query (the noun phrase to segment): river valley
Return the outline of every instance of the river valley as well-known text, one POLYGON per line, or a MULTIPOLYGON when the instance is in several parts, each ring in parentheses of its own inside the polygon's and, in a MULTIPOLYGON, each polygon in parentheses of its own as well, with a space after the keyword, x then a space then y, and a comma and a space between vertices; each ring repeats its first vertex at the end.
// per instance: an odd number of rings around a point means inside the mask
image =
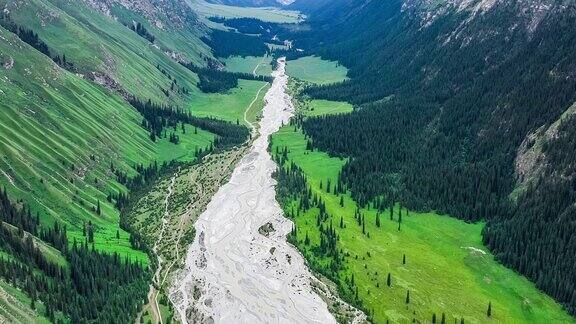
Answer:
POLYGON ((265 98, 265 105, 259 129, 259 136, 252 144, 251 149, 236 167, 229 182, 221 187, 195 224, 197 236, 187 255, 185 269, 178 274, 170 291, 170 298, 174 304, 182 322, 213 321, 217 323, 330 323, 335 322, 325 303, 311 288, 312 276, 308 270, 301 255, 284 239, 293 227, 292 222, 285 218, 275 198, 275 182, 271 176, 276 166, 267 150, 270 136, 289 120, 294 111, 291 99, 285 92, 288 78, 285 74, 285 63, 282 59, 273 73, 274 81, 265 98), (258 231, 265 223, 268 230, 265 236, 258 231))

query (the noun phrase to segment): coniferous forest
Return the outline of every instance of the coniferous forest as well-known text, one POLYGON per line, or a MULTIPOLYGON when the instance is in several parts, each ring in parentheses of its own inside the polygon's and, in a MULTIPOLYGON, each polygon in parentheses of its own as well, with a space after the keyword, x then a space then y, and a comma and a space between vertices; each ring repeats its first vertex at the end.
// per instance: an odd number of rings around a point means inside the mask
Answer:
MULTIPOLYGON (((183 268, 184 251, 177 249, 194 236, 194 222, 244 153, 252 134, 246 125, 261 120, 259 131, 267 130, 259 99, 273 77, 259 75, 277 67, 279 57, 285 57, 291 82, 279 92, 272 88, 271 95, 282 95, 283 110, 292 95, 297 116, 270 137, 270 153, 279 167, 274 171, 276 198, 294 225, 286 239, 300 250, 312 271, 332 281, 342 300, 363 311, 369 321, 423 319, 436 323, 468 322, 470 318, 497 322, 511 314, 536 319, 551 308, 550 317, 576 315, 576 1, 470 0, 303 0, 281 5, 275 0, 206 0, 81 1, 37 0, 27 3, 7 0, 0 11, 0 298, 0 320, 15 318, 23 322, 92 323, 168 322, 197 310, 195 301, 209 308, 221 302, 197 297, 204 287, 192 285, 190 305, 176 305, 171 288, 181 280, 172 276, 183 268), (341 82, 322 85, 321 77, 298 80, 296 74, 322 74, 323 67, 335 66, 341 82), (227 3, 284 7, 298 12, 267 8, 236 8, 235 12, 218 11, 227 3), (426 231, 411 233, 417 217, 427 217, 426 231), (430 303, 426 291, 452 298, 430 303), (400 271, 414 275, 423 287, 401 277, 400 271), (396 306, 397 316, 374 302, 396 306), (452 265, 460 271, 439 273, 452 265), (25 314, 11 318, 10 310, 25 314), (332 110, 333 100, 343 105, 332 110), (435 269, 422 269, 429 261, 435 269)), ((272 248, 268 265, 278 262, 279 248, 272 248)), ((344 305, 325 299, 329 311, 344 305)))
POLYGON ((61 322, 62 318, 59 313, 63 314, 74 323, 127 323, 134 317, 146 296, 149 274, 143 265, 120 258, 117 254, 109 255, 98 252, 88 242, 88 236, 84 242, 74 242, 69 246, 65 228, 56 223, 50 229, 40 225, 38 217, 33 217, 26 206, 18 207, 11 202, 5 190, 0 189, 0 245, 2 250, 10 253, 11 258, 0 257, 0 276, 6 281, 26 292, 32 300, 32 308, 36 308, 35 303, 42 302, 45 307, 45 316, 53 322, 61 322), (37 236, 59 251, 66 258, 67 265, 63 266, 47 259, 39 248, 33 237, 37 236))
POLYGON ((272 82, 272 78, 269 76, 256 75, 249 73, 237 73, 229 72, 213 68, 198 67, 191 63, 180 63, 184 66, 198 75, 199 79, 198 88, 202 91, 208 93, 224 93, 234 88, 238 87, 238 79, 272 82))
POLYGON ((268 48, 262 39, 258 37, 246 35, 241 33, 229 32, 220 30, 212 29, 209 37, 203 38, 203 41, 210 46, 215 56, 224 58, 236 55, 239 56, 263 56, 268 52, 268 48))
POLYGON ((574 200, 574 153, 573 119, 564 121, 558 132, 559 138, 545 140, 543 156, 547 157, 545 171, 530 179, 520 179, 516 169, 518 149, 528 135, 556 121, 576 100, 576 79, 570 77, 576 57, 573 49, 576 44, 575 16, 566 13, 544 20, 533 30, 509 27, 519 19, 514 15, 522 4, 513 2, 470 22, 461 33, 481 38, 466 44, 464 37, 448 36, 467 12, 445 14, 425 28, 418 28, 419 12, 401 11, 402 1, 368 3, 362 14, 346 16, 347 8, 353 4, 341 2, 340 15, 333 17, 334 11, 317 12, 310 22, 316 32, 295 34, 296 45, 308 52, 339 61, 348 67, 350 80, 334 85, 309 87, 304 93, 315 98, 350 102, 357 106, 353 114, 312 118, 305 121, 303 126, 312 146, 335 156, 350 157, 339 179, 361 205, 373 202, 376 197, 421 211, 436 210, 469 221, 488 220, 483 239, 501 262, 525 275, 566 307, 572 314, 576 314, 576 272, 571 270, 576 265, 573 204, 574 200), (515 190, 523 180, 528 181, 525 190, 515 190))

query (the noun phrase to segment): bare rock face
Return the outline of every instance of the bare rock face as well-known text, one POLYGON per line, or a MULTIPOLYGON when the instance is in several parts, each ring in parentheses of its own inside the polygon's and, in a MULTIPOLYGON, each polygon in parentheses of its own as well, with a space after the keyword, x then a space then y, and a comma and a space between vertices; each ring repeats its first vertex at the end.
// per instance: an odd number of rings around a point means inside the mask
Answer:
POLYGON ((128 0, 83 0, 87 5, 112 18, 111 8, 116 5, 122 6, 129 10, 139 13, 148 19, 149 23, 160 29, 164 29, 164 26, 168 23, 172 26, 178 28, 192 27, 197 24, 197 17, 183 0, 142 0, 138 1, 128 0))
POLYGON ((518 149, 515 161, 515 169, 517 185, 522 186, 542 176, 547 168, 550 166, 548 157, 543 151, 544 144, 558 138, 561 124, 576 114, 576 103, 565 111, 558 120, 548 127, 543 126, 532 133, 528 134, 518 149))
POLYGON ((508 6, 516 12, 517 17, 516 28, 523 28, 530 34, 534 32, 548 13, 563 11, 567 9, 569 5, 567 1, 541 0, 519 0, 515 1, 503 0, 447 0, 440 2, 433 0, 405 0, 401 9, 420 19, 422 27, 428 27, 438 19, 444 15, 455 12, 459 13, 466 12, 469 14, 469 18, 465 20, 459 29, 462 29, 469 23, 479 16, 489 13, 497 7, 508 6))

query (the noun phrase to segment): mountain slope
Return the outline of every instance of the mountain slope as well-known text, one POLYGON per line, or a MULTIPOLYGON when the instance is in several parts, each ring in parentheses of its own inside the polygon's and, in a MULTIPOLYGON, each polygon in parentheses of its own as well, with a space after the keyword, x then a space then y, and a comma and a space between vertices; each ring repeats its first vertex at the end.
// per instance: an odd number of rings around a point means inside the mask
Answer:
MULTIPOLYGON (((538 286, 561 302, 572 314, 576 313, 574 291, 576 257, 571 253, 575 238, 572 233, 574 195, 572 155, 564 153, 574 151, 570 126, 557 127, 555 136, 545 141, 543 156, 549 158, 542 174, 534 173, 527 190, 514 190, 524 181, 516 168, 517 155, 523 143, 534 143, 529 138, 557 122, 576 100, 576 76, 575 35, 576 9, 573 3, 562 1, 340 1, 310 9, 312 33, 295 34, 296 46, 330 59, 336 59, 349 68, 350 81, 331 86, 309 88, 306 92, 316 98, 350 101, 359 107, 352 115, 319 118, 305 122, 304 127, 314 146, 330 153, 354 158, 344 168, 340 179, 362 205, 379 197, 388 201, 401 201, 404 205, 417 210, 434 210, 472 221, 484 219, 489 221, 484 234, 485 242, 502 262, 532 279, 538 286)), ((571 120, 566 118, 562 125, 569 125, 571 120)))
POLYGON ((130 196, 142 191, 174 162, 185 164, 195 161, 208 150, 242 143, 249 136, 247 127, 196 116, 218 115, 234 121, 245 100, 249 102, 264 82, 244 81, 229 93, 205 94, 197 87, 199 76, 181 63, 203 66, 213 59, 210 48, 200 39, 207 35, 207 28, 198 22, 186 4, 178 1, 121 1, 1 0, 0 20, 0 174, 0 276, 8 281, 3 300, 18 300, 17 317, 0 314, 0 320, 18 321, 129 322, 134 318, 144 300, 149 283, 150 271, 155 265, 146 252, 146 245, 120 215, 120 210, 130 203, 130 196))
POLYGON ((291 0, 207 0, 207 2, 217 4, 222 4, 231 6, 248 7, 279 7, 288 4, 292 2, 291 0))

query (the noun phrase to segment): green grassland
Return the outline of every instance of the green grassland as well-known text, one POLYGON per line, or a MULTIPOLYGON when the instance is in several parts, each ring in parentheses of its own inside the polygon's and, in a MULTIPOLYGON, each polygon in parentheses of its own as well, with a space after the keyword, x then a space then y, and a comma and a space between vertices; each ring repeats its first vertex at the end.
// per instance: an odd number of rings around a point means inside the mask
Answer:
POLYGON ((258 8, 236 7, 218 4, 214 4, 208 3, 202 0, 185 0, 195 12, 204 17, 216 17, 232 18, 251 17, 270 22, 283 23, 297 23, 303 19, 302 15, 295 11, 283 10, 276 8, 258 8))
POLYGON ((260 81, 244 80, 240 79, 238 87, 226 93, 202 94, 194 98, 190 109, 194 115, 202 117, 212 117, 233 122, 237 121, 242 124, 246 124, 244 120, 244 113, 258 94, 258 97, 254 104, 260 108, 251 107, 248 120, 252 122, 256 121, 257 116, 261 110, 264 96, 269 85, 268 83, 260 81))
POLYGON ((339 82, 346 80, 347 68, 341 65, 337 62, 324 60, 316 56, 308 56, 293 60, 288 61, 286 65, 286 73, 291 77, 316 84, 327 84, 339 82))
POLYGON ((93 72, 107 76, 123 89, 143 99, 151 99, 155 102, 183 106, 189 102, 188 96, 179 90, 184 88, 191 92, 200 92, 195 86, 198 81, 198 77, 170 58, 164 51, 175 51, 184 57, 198 64, 203 64, 203 58, 212 56, 209 48, 200 39, 200 29, 187 26, 192 31, 161 29, 151 25, 145 19, 120 7, 115 8, 114 13, 118 20, 107 17, 81 3, 58 0, 31 0, 28 6, 8 6, 11 18, 17 23, 35 31, 43 41, 47 43, 53 54, 66 55, 67 61, 72 62, 81 73, 89 75, 93 72), (122 24, 134 21, 140 22, 157 38, 154 45, 122 24), (172 80, 177 80, 178 87, 171 89, 172 80), (163 94, 163 89, 168 91, 169 95, 163 94))
POLYGON ((12 69, 0 69, 0 76, 3 80, 3 99, 0 103, 0 136, 4 139, 0 144, 0 165, 1 169, 0 184, 6 187, 11 196, 22 198, 36 211, 40 213, 43 221, 48 224, 58 221, 69 225, 69 238, 83 241, 82 232, 83 223, 89 220, 97 226, 95 242, 98 249, 132 255, 142 260, 146 259, 145 253, 130 249, 129 234, 120 230, 120 239, 115 239, 118 228, 118 211, 105 199, 108 193, 125 189, 110 179, 115 179, 109 167, 112 162, 118 168, 133 173, 132 166, 138 163, 147 165, 156 160, 160 163, 174 159, 189 161, 193 159, 196 147, 207 147, 213 139, 213 135, 203 130, 194 131, 190 125, 185 135, 177 128, 181 142, 178 146, 163 139, 153 143, 149 138, 147 131, 140 126, 141 116, 119 97, 56 66, 48 58, 33 50, 13 35, 2 29, 0 33, 0 49, 4 60, 10 57, 15 61, 12 69), (102 205, 102 215, 97 215, 93 209, 99 200, 102 205))
POLYGON ((271 65, 272 57, 268 56, 262 57, 255 57, 251 56, 247 57, 234 56, 229 58, 222 59, 226 66, 226 70, 231 72, 248 73, 254 73, 258 75, 270 76, 272 72, 272 67, 271 65))
MULTIPOLYGON (((357 205, 348 195, 344 195, 344 207, 340 207, 340 197, 321 189, 321 182, 325 186, 329 178, 334 184, 346 160, 332 157, 323 152, 306 150, 306 139, 303 133, 292 126, 284 126, 272 139, 273 143, 272 152, 287 147, 289 160, 297 164, 303 171, 311 188, 324 202, 339 237, 338 248, 349 254, 346 258, 344 269, 337 274, 341 281, 354 275, 359 297, 365 307, 372 312, 376 323, 392 322, 407 323, 415 319, 424 322, 430 322, 434 312, 440 322, 441 314, 445 312, 448 324, 464 318, 466 323, 571 323, 575 322, 551 298, 540 292, 528 280, 499 264, 481 243, 482 223, 469 224, 447 216, 402 210, 403 217, 400 231, 398 225, 399 206, 394 207, 394 220, 390 220, 389 210, 381 214, 382 227, 375 226, 376 210, 368 208, 360 209, 365 218, 366 234, 363 233, 354 216, 357 205), (492 317, 488 318, 486 314, 489 301, 492 305, 492 317), (387 286, 387 273, 391 274, 391 287, 387 286), (406 304, 405 300, 408 289, 410 293, 410 303, 406 304), (343 218, 344 229, 339 227, 340 217, 343 218), (401 261, 406 254, 406 265, 401 261)), ((316 255, 313 248, 319 244, 319 233, 316 224, 317 209, 311 209, 294 218, 298 231, 298 247, 312 266, 326 265, 328 261, 316 255), (310 239, 310 245, 303 244, 307 233, 310 239)), ((287 212, 296 206, 294 202, 285 207, 287 212)), ((344 292, 353 295, 351 291, 344 292)))
MULTIPOLYGON (((174 145, 163 138, 153 143, 140 125, 142 117, 119 96, 55 65, 49 58, 39 53, 2 28, 0 43, 1 63, 14 59, 14 68, 0 70, 3 84, 0 117, 0 134, 4 140, 0 143, 0 185, 6 186, 11 197, 21 198, 42 216, 42 221, 48 224, 57 221, 67 224, 70 239, 85 240, 82 233, 83 223, 90 221, 96 225, 95 246, 103 251, 116 252, 146 261, 146 254, 130 248, 129 234, 120 230, 120 239, 115 238, 118 227, 118 211, 106 199, 108 193, 126 190, 114 181, 115 177, 110 168, 110 164, 133 175, 132 167, 138 163, 147 165, 155 161, 192 161, 196 148, 207 147, 214 136, 200 129, 195 133, 190 126, 185 135, 178 127, 180 145, 174 145), (102 214, 98 215, 93 211, 99 200, 102 206, 102 214)), ((227 120, 244 122, 244 112, 265 83, 253 81, 240 81, 240 86, 227 94, 205 94, 196 88, 197 76, 168 57, 160 47, 182 42, 186 38, 191 40, 175 48, 185 52, 189 59, 198 61, 210 51, 199 39, 198 30, 187 33, 156 28, 134 13, 118 6, 113 11, 118 20, 108 18, 80 3, 55 0, 31 0, 28 7, 8 5, 11 18, 20 25, 33 29, 50 48, 53 54, 63 54, 82 72, 95 71, 109 75, 123 88, 139 97, 190 109, 195 115, 216 117, 227 120), (122 24, 122 20, 139 20, 156 36, 155 46, 122 24), (170 90, 167 97, 160 89, 170 89, 172 80, 177 80, 179 86, 187 88, 188 94, 170 90)), ((253 122, 259 111, 256 103, 247 116, 253 122)))
POLYGON ((299 111, 303 113, 304 116, 309 117, 313 117, 332 114, 336 114, 349 113, 353 111, 353 106, 346 102, 341 102, 325 100, 310 100, 305 102, 299 111))
MULTIPOLYGON (((148 165, 156 161, 160 163, 175 160, 186 162, 194 160, 196 148, 207 148, 215 137, 211 133, 185 125, 185 133, 179 126, 174 130, 181 140, 177 146, 164 138, 151 141, 147 130, 141 127, 142 116, 118 94, 88 80, 92 72, 109 77, 113 88, 120 88, 141 98, 188 109, 197 116, 210 116, 244 123, 244 112, 256 97, 246 116, 251 123, 258 118, 267 84, 262 82, 240 81, 239 87, 224 95, 202 93, 196 86, 198 79, 196 75, 173 60, 164 52, 173 52, 198 64, 204 64, 204 58, 212 56, 209 48, 199 40, 204 30, 191 28, 177 28, 171 23, 162 28, 150 25, 143 17, 120 6, 112 8, 113 20, 85 6, 84 2, 72 2, 60 0, 30 0, 25 7, 10 1, 0 1, 18 25, 34 30, 49 47, 52 55, 66 55, 67 62, 72 62, 78 74, 65 70, 6 30, 0 27, 0 180, 0 186, 5 187, 10 197, 22 201, 40 215, 42 226, 51 226, 55 221, 66 225, 69 241, 85 242, 86 238, 82 228, 89 221, 95 226, 94 245, 96 249, 149 264, 148 255, 131 247, 130 234, 119 228, 119 211, 106 199, 109 193, 125 192, 126 188, 117 182, 110 165, 130 175, 136 174, 133 168, 136 164, 148 165), (122 24, 133 20, 141 22, 156 38, 153 45, 122 24), (99 215, 95 210, 99 203, 102 211, 99 215), (178 86, 170 88, 175 79, 178 86)), ((4 297, 20 299, 22 307, 7 312, 17 314, 21 322, 41 322, 45 319, 31 311, 29 297, 7 287, 4 297)), ((66 268, 68 262, 59 251, 37 239, 36 243, 47 259, 66 268)), ((37 301, 36 308, 43 315, 42 305, 37 301)), ((1 252, 8 258, 10 253, 1 252)))

